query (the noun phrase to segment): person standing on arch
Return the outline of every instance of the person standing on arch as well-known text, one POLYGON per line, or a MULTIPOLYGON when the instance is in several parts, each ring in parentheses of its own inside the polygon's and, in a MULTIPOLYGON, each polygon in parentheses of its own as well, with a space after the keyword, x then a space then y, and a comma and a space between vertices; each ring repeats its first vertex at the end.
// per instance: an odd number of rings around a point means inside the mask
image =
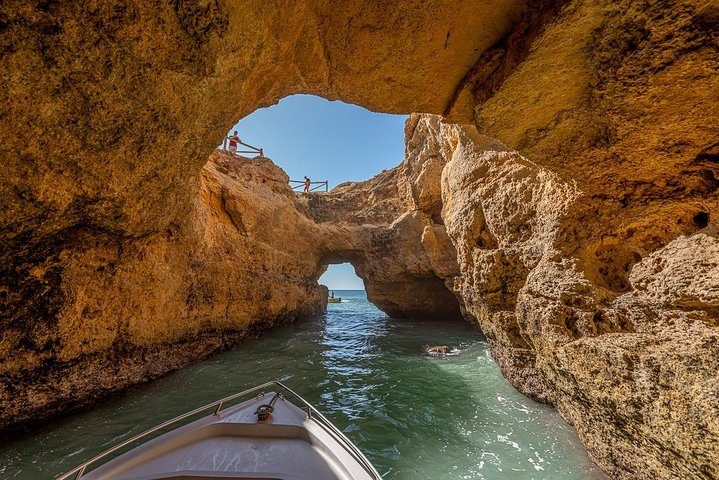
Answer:
POLYGON ((229 141, 229 150, 234 154, 236 153, 238 145, 241 141, 238 135, 238 131, 234 131, 232 136, 227 137, 229 141))
POLYGON ((307 193, 308 193, 310 188, 311 182, 310 178, 306 176, 304 176, 305 181, 304 186, 304 192, 307 193))

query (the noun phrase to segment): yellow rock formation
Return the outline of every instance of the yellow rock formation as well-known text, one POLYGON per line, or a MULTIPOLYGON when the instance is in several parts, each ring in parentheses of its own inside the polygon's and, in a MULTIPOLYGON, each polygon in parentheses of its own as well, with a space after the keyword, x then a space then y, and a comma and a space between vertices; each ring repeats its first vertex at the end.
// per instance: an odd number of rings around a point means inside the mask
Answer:
POLYGON ((124 1, 52 2, 5 0, 0 5, 0 141, 2 152, 0 235, 0 429, 14 428, 38 414, 51 415, 176 368, 272 326, 321 311, 325 292, 315 283, 328 262, 351 260, 366 283, 370 298, 391 315, 467 316, 482 328, 505 375, 523 393, 554 404, 577 431, 597 464, 617 479, 719 478, 719 366, 716 217, 719 203, 719 5, 716 0, 649 1, 572 0, 333 2, 324 0, 231 2, 200 0, 169 2, 124 1), (362 184, 344 185, 324 197, 298 198, 287 188, 285 174, 264 158, 242 161, 212 152, 237 119, 293 93, 310 93, 355 103, 377 111, 438 113, 457 126, 443 124, 440 117, 413 115, 407 123, 407 159, 398 167, 362 184))

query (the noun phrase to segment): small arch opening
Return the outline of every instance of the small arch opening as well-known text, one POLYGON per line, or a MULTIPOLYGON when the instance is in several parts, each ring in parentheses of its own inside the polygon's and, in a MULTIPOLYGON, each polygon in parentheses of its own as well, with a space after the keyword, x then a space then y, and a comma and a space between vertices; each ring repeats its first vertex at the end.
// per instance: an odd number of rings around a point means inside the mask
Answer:
POLYGON ((330 264, 325 271, 319 278, 318 283, 327 287, 330 292, 335 291, 364 291, 365 287, 363 281, 356 273, 354 267, 351 263, 343 263, 339 264, 330 264))

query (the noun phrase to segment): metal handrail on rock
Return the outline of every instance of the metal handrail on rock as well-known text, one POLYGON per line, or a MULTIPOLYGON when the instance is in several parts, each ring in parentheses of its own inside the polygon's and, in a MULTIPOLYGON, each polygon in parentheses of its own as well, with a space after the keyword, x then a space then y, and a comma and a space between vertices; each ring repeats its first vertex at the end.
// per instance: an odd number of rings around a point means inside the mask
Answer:
MULTIPOLYGON (((318 182, 310 182, 310 185, 317 185, 317 186, 309 189, 309 191, 316 191, 320 189, 324 186, 324 191, 328 193, 328 181, 320 181, 318 182)), ((306 182, 304 181, 293 180, 289 180, 292 190, 296 191, 299 188, 304 186, 306 182)))
POLYGON ((223 140, 222 150, 227 151, 233 154, 240 153, 250 153, 248 154, 254 153, 259 154, 260 157, 264 157, 264 153, 262 148, 256 147, 241 141, 236 142, 250 149, 251 150, 240 150, 232 151, 228 150, 227 145, 228 137, 225 137, 224 142, 223 140))

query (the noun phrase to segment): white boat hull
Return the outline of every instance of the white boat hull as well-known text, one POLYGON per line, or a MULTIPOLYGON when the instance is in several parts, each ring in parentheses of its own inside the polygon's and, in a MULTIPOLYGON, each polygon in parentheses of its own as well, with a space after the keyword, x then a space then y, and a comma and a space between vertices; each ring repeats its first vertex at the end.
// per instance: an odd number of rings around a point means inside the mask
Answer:
MULTIPOLYGON (((310 415, 280 395, 272 404, 274 410, 266 420, 258 420, 256 413, 259 406, 269 404, 276 395, 273 391, 195 421, 140 445, 80 477, 84 480, 143 480, 170 479, 175 480, 228 479, 337 480, 376 480, 381 478, 364 456, 333 426, 315 410, 310 415)), ((76 478, 68 475, 59 478, 76 478)))

